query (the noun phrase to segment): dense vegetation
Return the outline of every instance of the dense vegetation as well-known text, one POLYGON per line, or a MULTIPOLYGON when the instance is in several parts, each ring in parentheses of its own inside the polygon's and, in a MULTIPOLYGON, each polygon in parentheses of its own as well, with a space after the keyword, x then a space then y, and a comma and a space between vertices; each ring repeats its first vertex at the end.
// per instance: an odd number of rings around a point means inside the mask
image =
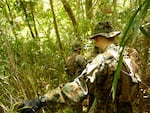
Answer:
MULTIPOLYGON (((140 31, 139 27, 150 20, 150 11, 149 7, 150 5, 149 0, 48 0, 1 0, 0 3, 0 54, 0 112, 9 113, 15 113, 15 107, 19 102, 33 97, 36 95, 40 95, 48 91, 49 89, 54 88, 59 84, 67 81, 67 76, 64 70, 65 63, 64 59, 70 52, 71 45, 76 41, 80 41, 84 46, 84 53, 87 58, 89 57, 92 50, 93 46, 92 42, 87 39, 91 34, 93 27, 97 22, 102 21, 110 21, 115 28, 122 31, 121 36, 116 41, 119 45, 120 43, 124 46, 128 46, 136 48, 138 50, 141 62, 140 70, 142 74, 142 78, 146 86, 150 86, 147 81, 150 80, 150 45, 150 39, 145 37, 140 31)), ((64 110, 63 112, 68 112, 64 110)), ((44 113, 44 109, 42 112, 44 113)))

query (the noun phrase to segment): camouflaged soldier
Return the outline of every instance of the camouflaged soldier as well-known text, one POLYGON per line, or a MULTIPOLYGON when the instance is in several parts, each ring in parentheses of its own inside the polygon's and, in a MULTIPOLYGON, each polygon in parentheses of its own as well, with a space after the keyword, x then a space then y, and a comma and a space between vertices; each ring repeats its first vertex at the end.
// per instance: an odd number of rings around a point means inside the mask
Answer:
POLYGON ((138 76, 137 73, 134 73, 131 59, 130 58, 126 52, 124 53, 123 64, 120 74, 119 82, 118 86, 117 93, 115 100, 115 103, 112 104, 111 93, 111 89, 114 72, 116 71, 120 53, 120 47, 113 44, 114 42, 114 38, 121 33, 119 32, 121 31, 115 31, 112 27, 109 22, 101 22, 103 23, 98 23, 95 28, 93 34, 90 38, 94 40, 95 40, 97 47, 103 52, 99 54, 92 60, 92 62, 88 64, 87 64, 86 68, 82 71, 81 75, 74 79, 74 81, 62 85, 52 90, 48 93, 42 96, 23 102, 19 107, 21 113, 33 113, 37 111, 43 106, 49 105, 47 104, 49 103, 52 107, 53 105, 54 104, 71 105, 73 106, 82 101, 89 93, 88 85, 90 84, 94 87, 90 89, 94 92, 95 99, 94 104, 96 101, 96 103, 92 110, 89 111, 89 113, 132 113, 132 110, 131 103, 134 99, 136 94, 136 90, 140 80, 137 76, 138 76))
POLYGON ((83 70, 86 66, 86 60, 82 54, 81 55, 82 45, 78 42, 77 42, 73 44, 72 47, 72 54, 68 57, 66 59, 66 64, 65 69, 69 77, 70 82, 71 81, 75 79, 76 77, 80 75, 83 70))
MULTIPOLYGON (((75 42, 72 46, 72 54, 70 56, 66 58, 66 64, 65 68, 66 72, 68 75, 69 81, 73 81, 76 77, 80 75, 86 66, 86 60, 82 54, 81 55, 82 47, 82 46, 80 42, 75 42)), ((78 103, 78 105, 72 107, 72 109, 74 112, 75 113, 82 113, 83 109, 82 111, 82 103, 78 103)))

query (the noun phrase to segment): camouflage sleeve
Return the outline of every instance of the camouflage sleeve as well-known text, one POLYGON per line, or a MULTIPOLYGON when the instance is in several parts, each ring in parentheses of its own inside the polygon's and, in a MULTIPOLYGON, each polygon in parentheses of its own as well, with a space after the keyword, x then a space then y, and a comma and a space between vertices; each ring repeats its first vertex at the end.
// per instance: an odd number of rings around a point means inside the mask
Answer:
POLYGON ((112 54, 108 53, 102 53, 104 54, 100 54, 94 59, 93 60, 91 63, 87 65, 86 70, 87 74, 93 77, 94 77, 96 73, 96 75, 101 75, 101 74, 106 75, 111 75, 116 69, 118 63, 118 59, 115 58, 112 54), (100 74, 98 74, 99 72, 100 74))
POLYGON ((71 82, 61 85, 55 89, 53 90, 52 90, 44 95, 44 101, 48 102, 52 102, 61 104, 62 103, 66 104, 70 103, 74 104, 80 101, 84 97, 87 95, 88 91, 86 87, 87 87, 86 82, 88 78, 91 82, 94 82, 95 80, 95 75, 97 72, 102 73, 109 73, 111 74, 115 69, 116 71, 117 64, 117 60, 112 54, 108 53, 103 53, 105 54, 100 54, 94 59, 93 60, 90 64, 88 64, 80 76, 79 76, 72 82, 71 82), (85 79, 83 80, 82 81, 82 76, 85 79))
POLYGON ((87 93, 80 84, 80 81, 77 82, 75 79, 73 82, 68 83, 61 85, 55 89, 52 90, 47 93, 43 96, 41 97, 41 101, 47 103, 65 104, 68 105, 68 104, 71 105, 76 104, 76 103, 81 101, 83 97, 84 97, 88 94, 87 93))

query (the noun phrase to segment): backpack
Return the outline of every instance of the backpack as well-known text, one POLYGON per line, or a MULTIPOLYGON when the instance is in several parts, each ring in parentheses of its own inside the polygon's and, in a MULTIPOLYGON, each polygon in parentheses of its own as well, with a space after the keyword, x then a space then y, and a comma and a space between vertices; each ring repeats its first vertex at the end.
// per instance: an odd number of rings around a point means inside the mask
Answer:
POLYGON ((137 59, 138 61, 137 51, 134 49, 127 49, 128 52, 124 55, 123 60, 123 64, 120 74, 119 82, 118 87, 119 87, 118 91, 119 95, 119 102, 132 102, 132 104, 135 100, 137 96, 137 94, 139 90, 139 84, 141 81, 141 80, 138 74, 139 74, 138 69, 138 63, 137 59))

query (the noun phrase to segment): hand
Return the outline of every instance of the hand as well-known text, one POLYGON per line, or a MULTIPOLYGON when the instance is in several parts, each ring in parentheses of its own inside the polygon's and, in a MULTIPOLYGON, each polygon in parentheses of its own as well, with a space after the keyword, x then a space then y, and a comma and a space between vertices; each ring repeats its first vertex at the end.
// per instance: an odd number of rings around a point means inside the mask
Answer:
POLYGON ((28 100, 22 103, 18 106, 18 112, 23 113, 34 113, 39 110, 42 106, 42 103, 41 103, 39 98, 33 98, 35 99, 28 100))

